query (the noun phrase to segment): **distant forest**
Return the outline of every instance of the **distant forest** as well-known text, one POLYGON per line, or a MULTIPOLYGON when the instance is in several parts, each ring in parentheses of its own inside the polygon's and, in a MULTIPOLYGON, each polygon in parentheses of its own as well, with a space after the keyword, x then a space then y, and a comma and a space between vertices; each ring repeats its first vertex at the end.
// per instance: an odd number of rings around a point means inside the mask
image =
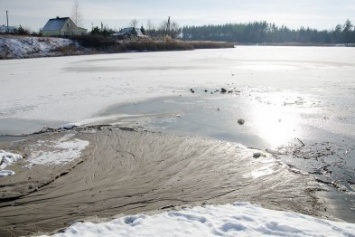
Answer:
POLYGON ((355 44, 355 29, 350 20, 348 20, 342 25, 338 24, 333 30, 319 30, 301 27, 300 29, 294 30, 284 26, 279 27, 274 24, 269 23, 265 21, 259 22, 254 22, 246 24, 232 24, 216 25, 194 26, 186 26, 182 28, 182 38, 185 40, 198 40, 225 41, 243 44, 283 44, 288 43, 311 44, 355 44))

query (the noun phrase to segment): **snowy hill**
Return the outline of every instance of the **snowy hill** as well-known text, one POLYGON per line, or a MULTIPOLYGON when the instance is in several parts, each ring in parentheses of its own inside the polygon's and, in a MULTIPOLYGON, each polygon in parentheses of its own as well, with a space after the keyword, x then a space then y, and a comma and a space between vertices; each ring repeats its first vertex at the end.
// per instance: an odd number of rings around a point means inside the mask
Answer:
POLYGON ((72 46, 72 48, 76 48, 77 44, 72 41, 73 40, 59 38, 41 37, 31 37, 9 36, 0 36, 0 59, 26 58, 39 57, 54 56, 58 56, 65 55, 67 49, 68 50, 69 46, 72 46))

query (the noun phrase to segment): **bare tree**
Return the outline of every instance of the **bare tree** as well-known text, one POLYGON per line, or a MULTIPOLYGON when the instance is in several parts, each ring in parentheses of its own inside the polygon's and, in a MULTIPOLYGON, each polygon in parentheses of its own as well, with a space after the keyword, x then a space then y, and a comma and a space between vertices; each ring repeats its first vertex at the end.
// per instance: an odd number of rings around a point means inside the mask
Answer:
POLYGON ((172 22, 170 28, 170 36, 173 38, 177 38, 181 33, 181 29, 180 27, 176 22, 172 22))
POLYGON ((146 28, 148 31, 152 30, 154 27, 150 19, 147 20, 146 28))
POLYGON ((138 23, 139 23, 137 19, 132 19, 130 23, 130 26, 136 28, 137 28, 138 23))
POLYGON ((77 26, 82 26, 83 22, 83 16, 81 11, 81 7, 79 1, 80 0, 74 0, 74 4, 72 9, 72 13, 71 17, 74 22, 77 26))
POLYGON ((178 24, 174 21, 173 20, 170 24, 169 20, 167 21, 165 21, 161 22, 159 29, 159 31, 164 33, 164 34, 173 38, 177 38, 181 33, 181 29, 178 24))

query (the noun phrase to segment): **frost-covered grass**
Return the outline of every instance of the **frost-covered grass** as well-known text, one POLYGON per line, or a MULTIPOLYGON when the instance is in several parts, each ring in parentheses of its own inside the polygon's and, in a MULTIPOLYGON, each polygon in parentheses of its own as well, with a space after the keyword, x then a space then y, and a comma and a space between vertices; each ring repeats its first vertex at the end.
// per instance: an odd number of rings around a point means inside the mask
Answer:
POLYGON ((0 177, 4 177, 13 175, 16 173, 13 171, 9 170, 5 170, 6 167, 11 165, 22 159, 22 156, 20 155, 4 151, 5 150, 0 150, 0 177))
POLYGON ((53 56, 62 55, 61 49, 65 48, 74 43, 72 40, 59 38, 39 37, 19 37, 21 36, 14 37, 10 37, 0 36, 0 59, 3 58, 5 59, 10 58, 21 58, 38 57, 53 56))
POLYGON ((144 214, 132 216, 126 216, 102 223, 80 222, 74 224, 68 228, 62 233, 55 234, 54 237, 74 237, 83 236, 87 237, 102 236, 108 237, 113 236, 210 236, 315 236, 346 236, 348 237, 355 236, 355 224, 342 223, 324 220, 300 214, 287 212, 275 211, 266 209, 247 203, 236 203, 226 205, 199 207, 177 211, 170 211, 159 214, 151 215, 144 214))
POLYGON ((113 53, 124 52, 137 51, 141 52, 152 51, 163 51, 184 50, 222 48, 234 48, 234 44, 226 42, 199 41, 185 41, 173 39, 168 37, 157 39, 149 38, 129 40, 121 40, 119 41, 113 38, 106 37, 95 35, 87 35, 83 36, 76 36, 71 39, 78 41, 83 47, 99 50, 106 52, 113 53))

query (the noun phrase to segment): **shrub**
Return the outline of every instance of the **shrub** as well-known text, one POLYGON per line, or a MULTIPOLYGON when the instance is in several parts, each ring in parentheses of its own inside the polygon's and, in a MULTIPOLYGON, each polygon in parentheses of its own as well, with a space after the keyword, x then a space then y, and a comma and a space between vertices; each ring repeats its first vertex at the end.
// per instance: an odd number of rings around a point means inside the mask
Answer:
POLYGON ((76 46, 73 44, 69 44, 71 45, 62 46, 57 48, 52 51, 54 52, 58 52, 62 55, 73 55, 78 54, 78 50, 76 46))
POLYGON ((24 28, 20 25, 17 30, 17 34, 20 35, 30 35, 30 34, 29 30, 28 30, 24 28))
POLYGON ((116 41, 110 38, 99 35, 84 35, 82 36, 72 36, 71 39, 76 41, 82 46, 86 48, 90 48, 100 50, 104 50, 112 47, 115 46, 116 42, 116 41))

